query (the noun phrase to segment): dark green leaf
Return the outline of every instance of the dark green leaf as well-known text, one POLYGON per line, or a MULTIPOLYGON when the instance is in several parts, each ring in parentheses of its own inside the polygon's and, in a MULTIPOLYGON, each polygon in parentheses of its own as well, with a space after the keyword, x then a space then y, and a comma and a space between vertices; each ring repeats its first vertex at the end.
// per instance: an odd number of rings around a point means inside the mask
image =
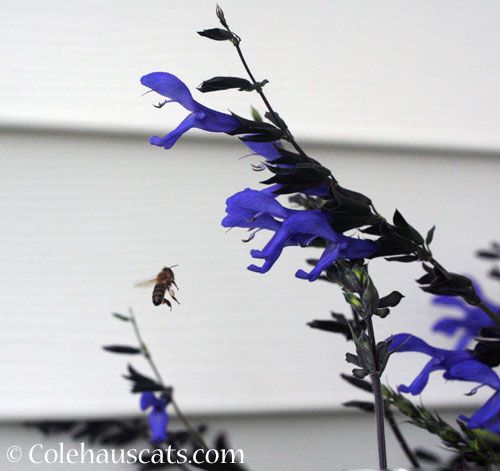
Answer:
POLYGON ((362 295, 361 301, 363 306, 364 315, 369 316, 373 315, 379 306, 379 296, 377 290, 374 285, 370 277, 368 277, 366 286, 362 295))
POLYGON ((402 255, 404 256, 400 256, 388 257, 384 259, 390 262, 394 261, 405 263, 413 262, 418 260, 418 257, 414 255, 402 255))
POLYGON ((220 41, 233 39, 233 34, 226 30, 219 28, 213 28, 211 29, 207 29, 202 31, 198 31, 198 34, 204 37, 206 37, 210 39, 220 41))
POLYGON ((129 374, 128 376, 124 375, 124 378, 129 380, 133 382, 132 391, 134 393, 149 391, 153 392, 156 391, 163 391, 166 389, 158 383, 152 379, 143 375, 136 370, 130 365, 128 365, 129 374))
POLYGON ((140 354, 141 350, 135 347, 126 346, 120 345, 110 345, 108 346, 103 346, 102 348, 107 351, 114 353, 127 354, 140 354))
POLYGON ((362 368, 357 368, 359 369, 353 369, 352 372, 354 376, 360 379, 361 379, 367 376, 369 373, 368 371, 362 368))
POLYGON ((383 308, 381 309, 377 309, 374 314, 381 318, 385 318, 386 317, 390 314, 390 310, 387 308, 383 308))
POLYGON ((348 375, 342 373, 341 376, 345 381, 354 386, 367 392, 373 392, 373 388, 371 383, 365 380, 360 379, 352 376, 348 376, 348 375))
POLYGON ((131 320, 130 317, 126 316, 122 314, 116 313, 112 313, 113 316, 118 319, 122 321, 129 321, 131 320))
POLYGON ((252 90, 252 83, 246 79, 235 77, 230 77, 218 76, 202 82, 198 89, 200 92, 204 93, 224 90, 236 88, 242 91, 248 91, 252 90))
POLYGON ((378 308, 381 308, 394 307, 398 305, 403 297, 404 297, 402 294, 397 291, 393 291, 392 293, 383 297, 379 300, 378 308))
POLYGON ((345 407, 350 407, 357 408, 364 412, 373 413, 375 409, 373 402, 361 401, 352 400, 354 401, 349 401, 342 404, 345 407))
POLYGON ((428 232, 425 241, 427 245, 430 245, 433 239, 434 235, 434 233, 436 226, 433 226, 428 232))

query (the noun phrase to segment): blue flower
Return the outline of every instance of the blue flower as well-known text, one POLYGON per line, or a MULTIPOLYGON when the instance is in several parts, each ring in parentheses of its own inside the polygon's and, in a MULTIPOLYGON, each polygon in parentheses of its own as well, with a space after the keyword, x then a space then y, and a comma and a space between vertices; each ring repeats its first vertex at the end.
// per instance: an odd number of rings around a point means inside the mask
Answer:
POLYGON ((496 433, 500 433, 500 379, 495 371, 490 367, 476 360, 472 354, 465 350, 447 350, 433 347, 417 337, 405 333, 394 336, 390 347, 390 351, 407 352, 405 351, 426 353, 432 358, 409 387, 402 385, 398 387, 401 392, 408 392, 414 395, 419 394, 424 388, 428 381, 429 375, 432 371, 444 370, 444 379, 466 381, 479 383, 479 386, 473 389, 474 393, 479 387, 488 386, 496 390, 493 396, 469 418, 462 415, 460 419, 466 422, 468 427, 486 429, 496 433))
POLYGON ((453 373, 456 378, 468 381, 478 382, 482 385, 487 385, 496 390, 492 397, 469 418, 462 415, 458 417, 466 422, 468 427, 472 429, 478 428, 483 429, 487 429, 495 433, 500 433, 500 379, 494 370, 490 367, 484 364, 476 365, 466 361, 455 366, 453 373))
POLYGON ((315 268, 308 273, 301 269, 296 272, 296 277, 313 281, 319 277, 323 269, 327 268, 338 258, 359 258, 368 256, 376 250, 376 244, 370 241, 360 240, 344 236, 333 231, 329 224, 332 216, 320 210, 294 210, 283 207, 272 193, 274 187, 269 187, 262 191, 247 189, 228 198, 226 211, 227 215, 222 222, 223 227, 241 227, 259 230, 264 229, 275 231, 274 235, 262 250, 251 250, 251 257, 264 260, 263 266, 251 265, 247 268, 253 272, 266 273, 274 264, 286 246, 308 246, 315 238, 322 238, 329 243, 315 268))
POLYGON ((140 408, 144 411, 151 407, 152 409, 148 416, 152 436, 151 440, 153 443, 165 441, 167 440, 167 427, 169 416, 166 411, 166 407, 168 403, 167 399, 164 397, 157 398, 152 392, 143 392, 140 399, 140 408))
POLYGON ((170 149, 183 134, 192 128, 197 128, 208 131, 215 132, 230 132, 239 127, 241 123, 233 116, 210 109, 194 100, 188 88, 183 82, 173 75, 165 72, 155 72, 141 77, 141 83, 152 90, 168 98, 162 103, 177 102, 191 112, 180 124, 176 129, 172 131, 162 138, 154 136, 150 139, 150 144, 170 149))
MULTIPOLYGON (((482 328, 497 325, 492 319, 477 306, 471 306, 460 298, 445 296, 439 296, 433 299, 433 303, 453 307, 461 310, 464 314, 462 318, 448 317, 444 317, 434 324, 433 330, 437 332, 441 332, 449 336, 453 336, 458 332, 462 332, 455 349, 460 349, 465 348, 472 339, 477 336, 482 328)), ((500 306, 496 305, 489 301, 484 302, 494 312, 500 312, 500 306)), ((474 287, 480 298, 485 299, 477 282, 473 281, 474 287)))
POLYGON ((460 419, 466 422, 468 427, 475 430, 476 428, 489 430, 495 433, 500 433, 500 391, 494 394, 486 403, 473 414, 470 418, 463 415, 458 416, 460 419))
POLYGON ((470 376, 472 377, 475 371, 485 365, 474 359, 473 355, 467 351, 463 350, 449 350, 433 347, 417 337, 407 333, 402 333, 394 336, 390 345, 390 352, 418 352, 423 353, 432 357, 410 386, 401 385, 398 387, 399 391, 416 395, 420 394, 427 384, 430 373, 435 371, 444 370, 443 378, 448 379, 459 379, 467 381, 473 379, 467 379, 462 375, 455 375, 455 368, 461 363, 465 361, 470 370, 470 376))
POLYGON ((281 157, 281 155, 275 146, 281 147, 279 141, 269 142, 261 142, 243 141, 246 146, 255 154, 259 155, 265 158, 270 161, 277 159, 281 157))

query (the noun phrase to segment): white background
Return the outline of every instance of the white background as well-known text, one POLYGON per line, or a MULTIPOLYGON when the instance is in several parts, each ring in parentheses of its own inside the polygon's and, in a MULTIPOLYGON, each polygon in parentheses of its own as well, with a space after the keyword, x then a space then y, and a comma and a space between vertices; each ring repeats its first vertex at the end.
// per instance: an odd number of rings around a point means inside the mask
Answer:
MULTIPOLYGON (((246 187, 257 188, 263 174, 251 173, 245 147, 225 135, 211 136, 195 130, 169 151, 148 146, 148 136, 171 131, 187 113, 174 103, 159 111, 150 106, 159 100, 151 94, 141 97, 140 75, 160 69, 177 74, 192 88, 213 75, 243 75, 230 44, 210 42, 193 32, 217 26, 211 2, 5 2, 1 6, 0 124, 2 159, 0 262, 2 328, 1 370, 0 415, 4 420, 130 415, 137 412, 137 401, 122 378, 127 359, 100 351, 101 344, 133 343, 132 329, 109 316, 133 306, 166 380, 175 385, 178 402, 187 412, 210 415, 251 413, 282 414, 275 427, 288 437, 298 425, 290 414, 305 413, 305 420, 336 433, 344 427, 319 417, 335 417, 344 401, 363 396, 339 381, 338 373, 350 371, 342 356, 349 345, 339 337, 305 327, 312 318, 328 318, 330 310, 347 311, 339 291, 329 285, 295 280, 293 274, 315 250, 287 249, 271 272, 263 276, 246 271, 250 248, 262 248, 268 237, 261 233, 249 246, 240 242, 245 232, 220 228, 226 197, 246 187), (149 291, 132 288, 135 282, 155 275, 163 265, 175 264, 181 304, 171 312, 151 305, 149 291)), ((490 266, 473 258, 474 251, 498 238, 499 112, 500 63, 497 55, 499 7, 496 2, 455 2, 453 7, 437 2, 280 2, 227 2, 222 5, 231 26, 243 37, 242 46, 259 79, 268 78, 267 94, 309 153, 331 169, 341 184, 370 195, 381 213, 389 216, 397 207, 422 233, 437 223, 434 247, 438 259, 451 270, 476 275, 495 299, 499 289, 483 275, 490 266)), ((371 270, 382 295, 396 288, 407 296, 386 321, 376 323, 379 338, 403 331, 418 333, 434 344, 452 345, 428 331, 443 311, 430 306, 430 297, 419 291, 413 280, 421 275, 420 267, 375 261, 371 270)), ((468 385, 446 384, 437 376, 422 398, 431 407, 475 407, 489 394, 465 399, 468 385)), ((214 108, 248 114, 250 104, 264 110, 256 96, 231 92, 194 97, 214 108)), ((391 385, 410 382, 427 359, 411 354, 396 357, 387 374, 391 385)), ((232 422, 237 436, 254 444, 245 418, 232 422)), ((145 374, 148 366, 136 359, 133 363, 145 374)), ((326 461, 318 456, 316 470, 326 461)))

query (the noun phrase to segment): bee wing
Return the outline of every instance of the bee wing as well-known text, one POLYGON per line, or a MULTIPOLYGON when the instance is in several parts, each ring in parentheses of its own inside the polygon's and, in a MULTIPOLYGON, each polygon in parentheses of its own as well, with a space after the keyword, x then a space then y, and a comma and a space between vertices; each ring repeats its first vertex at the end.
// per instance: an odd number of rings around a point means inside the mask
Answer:
POLYGON ((134 286, 136 287, 140 287, 145 288, 154 285, 156 282, 156 278, 153 279, 136 283, 134 286))

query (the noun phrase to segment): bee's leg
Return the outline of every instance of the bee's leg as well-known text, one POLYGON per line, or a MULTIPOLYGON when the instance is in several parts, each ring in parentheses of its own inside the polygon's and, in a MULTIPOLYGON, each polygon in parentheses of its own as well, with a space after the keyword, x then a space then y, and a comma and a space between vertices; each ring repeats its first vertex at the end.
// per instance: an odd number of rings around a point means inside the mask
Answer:
POLYGON ((174 295, 170 294, 173 300, 177 302, 177 304, 181 305, 180 304, 180 303, 176 298, 174 295))
POLYGON ((172 281, 172 283, 176 288, 178 291, 179 289, 175 281, 172 281))
POLYGON ((172 309, 172 305, 170 301, 165 298, 164 297, 163 302, 164 304, 168 304, 167 305, 170 309, 171 311, 172 309))

